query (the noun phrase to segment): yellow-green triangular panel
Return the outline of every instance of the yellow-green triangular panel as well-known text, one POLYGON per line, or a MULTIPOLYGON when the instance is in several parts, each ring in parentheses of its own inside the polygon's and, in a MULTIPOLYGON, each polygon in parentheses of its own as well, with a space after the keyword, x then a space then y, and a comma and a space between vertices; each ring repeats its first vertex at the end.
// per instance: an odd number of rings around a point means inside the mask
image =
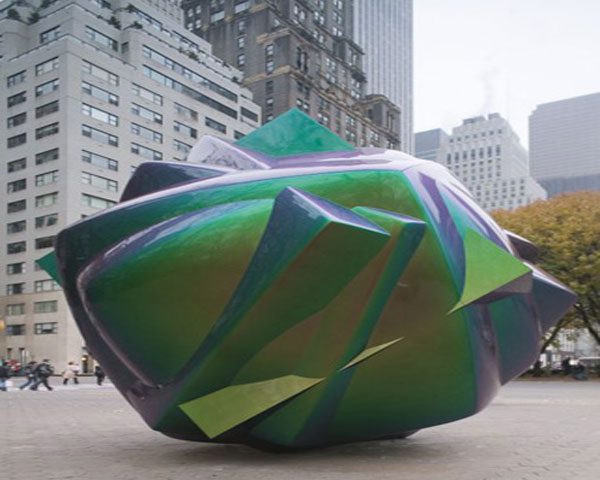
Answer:
POLYGON ((340 370, 344 370, 361 362, 380 352, 389 347, 402 340, 402 338, 398 338, 389 342, 371 347, 364 350, 355 357, 347 364, 340 370))
POLYGON ((483 237, 471 229, 467 229, 464 239, 465 265, 465 278, 462 292, 459 300, 449 313, 453 312, 469 304, 530 272, 530 268, 518 259, 489 240, 483 237))
POLYGON ((280 403, 320 383, 324 378, 310 378, 293 375, 289 375, 260 382, 230 386, 178 406, 209 438, 213 438, 280 403))

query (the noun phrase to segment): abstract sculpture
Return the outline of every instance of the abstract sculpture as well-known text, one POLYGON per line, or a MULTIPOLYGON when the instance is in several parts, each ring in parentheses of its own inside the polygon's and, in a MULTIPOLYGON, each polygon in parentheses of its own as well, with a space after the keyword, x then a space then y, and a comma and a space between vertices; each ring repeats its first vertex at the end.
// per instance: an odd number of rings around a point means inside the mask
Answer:
POLYGON ((117 206, 69 226, 58 235, 55 253, 39 261, 62 284, 72 312, 92 354, 98 359, 119 390, 152 428, 176 438, 204 441, 245 443, 257 446, 298 448, 369 439, 403 437, 419 429, 463 418, 482 410, 502 384, 517 376, 536 360, 540 337, 575 302, 573 293, 531 263, 537 250, 528 241, 503 230, 477 206, 463 186, 443 166, 395 151, 371 148, 356 149, 295 109, 233 144, 206 136, 192 150, 189 163, 148 162, 137 168, 117 206))

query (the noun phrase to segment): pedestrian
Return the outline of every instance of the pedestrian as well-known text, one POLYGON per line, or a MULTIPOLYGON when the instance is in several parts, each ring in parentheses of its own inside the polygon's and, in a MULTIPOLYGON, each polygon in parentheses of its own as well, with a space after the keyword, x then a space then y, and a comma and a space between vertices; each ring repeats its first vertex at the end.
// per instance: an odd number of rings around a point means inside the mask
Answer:
POLYGON ((10 376, 10 371, 8 366, 4 361, 0 361, 0 391, 2 391, 6 392, 7 390, 7 384, 6 386, 7 381, 10 376))
POLYGON ((63 372, 62 376, 63 380, 63 385, 67 385, 68 381, 72 379, 74 384, 79 384, 77 376, 78 371, 79 367, 72 361, 70 361, 67 366, 63 372))
POLYGON ((26 379, 26 382, 22 384, 19 388, 20 390, 24 390, 26 388, 30 386, 34 383, 36 377, 34 372, 37 362, 33 361, 31 361, 25 366, 24 370, 24 374, 26 379))
POLYGON ((51 365, 49 359, 45 359, 35 367, 34 372, 36 378, 33 384, 30 388, 30 390, 37 390, 40 384, 42 384, 46 387, 48 391, 52 391, 53 389, 49 384, 48 380, 50 376, 54 373, 54 369, 51 365))
POLYGON ((100 365, 96 365, 94 370, 94 374, 96 377, 98 386, 102 386, 102 384, 106 376, 101 366, 100 365))

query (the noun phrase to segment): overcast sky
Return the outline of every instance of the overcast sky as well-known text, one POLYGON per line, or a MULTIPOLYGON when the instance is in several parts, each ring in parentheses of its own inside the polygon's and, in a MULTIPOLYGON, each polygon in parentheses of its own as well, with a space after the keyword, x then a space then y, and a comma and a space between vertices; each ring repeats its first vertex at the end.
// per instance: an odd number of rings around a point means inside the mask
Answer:
POLYGON ((467 117, 490 112, 498 112, 510 121, 526 148, 528 116, 537 104, 600 91, 600 0, 414 0, 414 94, 415 132, 440 127, 448 131, 467 117))

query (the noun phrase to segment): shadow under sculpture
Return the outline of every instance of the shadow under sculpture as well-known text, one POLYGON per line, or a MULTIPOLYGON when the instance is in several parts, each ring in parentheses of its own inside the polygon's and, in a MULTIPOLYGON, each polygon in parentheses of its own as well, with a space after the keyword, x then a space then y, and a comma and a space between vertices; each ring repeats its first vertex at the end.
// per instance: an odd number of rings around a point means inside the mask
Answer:
POLYGON ((525 239, 502 230, 473 200, 462 184, 441 165, 382 148, 355 148, 297 110, 292 110, 233 144, 207 135, 194 147, 186 163, 146 162, 137 167, 118 205, 75 223, 59 233, 54 252, 39 261, 61 284, 88 348, 124 396, 152 428, 172 437, 199 441, 244 443, 260 447, 301 448, 372 439, 402 437, 419 429, 467 417, 486 407, 501 385, 523 372, 536 360, 541 335, 558 321, 576 299, 570 290, 532 264, 537 249, 525 239))

